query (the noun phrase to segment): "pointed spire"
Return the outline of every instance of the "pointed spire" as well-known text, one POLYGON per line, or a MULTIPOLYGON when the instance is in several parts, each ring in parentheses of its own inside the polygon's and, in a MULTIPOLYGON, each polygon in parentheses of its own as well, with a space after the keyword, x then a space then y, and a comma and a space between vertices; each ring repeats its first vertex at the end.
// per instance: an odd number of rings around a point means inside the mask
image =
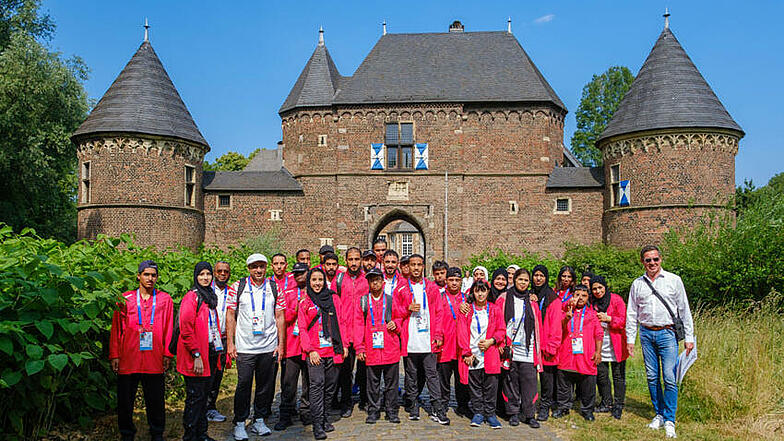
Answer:
POLYGON ((665 20, 664 27, 665 29, 669 29, 669 18, 671 14, 670 14, 668 9, 666 6, 664 15, 663 16, 665 20))
POLYGON ((144 42, 149 42, 149 27, 148 20, 145 16, 144 31, 144 42))
POLYGON ((387 24, 385 20, 384 20, 382 24, 382 36, 387 34, 387 24))
POLYGON ((511 17, 509 17, 507 21, 507 31, 510 35, 512 32, 511 21, 511 17))
POLYGON ((319 39, 318 44, 319 46, 323 46, 325 45, 324 40, 324 31, 322 26, 320 26, 319 33, 319 39))

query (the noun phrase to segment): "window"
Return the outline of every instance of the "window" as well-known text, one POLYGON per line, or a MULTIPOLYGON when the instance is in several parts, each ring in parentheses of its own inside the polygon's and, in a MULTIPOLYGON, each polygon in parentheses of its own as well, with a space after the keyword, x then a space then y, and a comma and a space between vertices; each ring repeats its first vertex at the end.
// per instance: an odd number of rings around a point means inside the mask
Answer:
POLYGON ((567 213, 571 212, 571 200, 568 198, 558 198, 557 200, 556 198, 555 211, 557 213, 567 213))
POLYGON ((327 135, 325 134, 323 134, 318 136, 318 145, 319 147, 323 147, 327 146, 327 135))
POLYGON ((620 203, 621 192, 620 189, 620 174, 619 165, 617 164, 610 167, 611 196, 611 206, 618 206, 620 203))
POLYGON ((409 255, 413 254, 413 233, 401 233, 401 255, 409 255))
POLYGON ((221 194, 223 195, 218 195, 218 199, 217 208, 230 208, 231 206, 231 195, 225 194, 221 194))
POLYGON ((411 170, 413 167, 413 148, 414 142, 413 123, 391 123, 386 125, 385 142, 387 153, 387 170, 411 170))
POLYGON ((185 169, 185 206, 195 207, 195 195, 196 173, 195 167, 186 164, 185 169))
POLYGON ((270 216, 269 220, 272 221, 282 221, 281 216, 282 210, 278 209, 271 209, 269 210, 270 216))
POLYGON ((81 202, 85 204, 90 203, 90 167, 91 163, 88 161, 82 163, 81 178, 81 202))
POLYGON ((333 245, 333 238, 320 238, 320 246, 328 245, 331 246, 333 245))
POLYGON ((519 211, 519 207, 517 201, 509 201, 509 214, 517 214, 519 211))

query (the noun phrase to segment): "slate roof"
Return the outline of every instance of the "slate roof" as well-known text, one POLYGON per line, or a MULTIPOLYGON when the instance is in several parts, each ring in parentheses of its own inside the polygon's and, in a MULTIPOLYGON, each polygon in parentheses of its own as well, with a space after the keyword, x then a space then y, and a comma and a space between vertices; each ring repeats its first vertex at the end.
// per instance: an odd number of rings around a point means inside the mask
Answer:
POLYGON ((86 119, 74 133, 72 137, 111 132, 125 132, 173 137, 196 143, 208 147, 207 142, 203 137, 158 57, 149 42, 145 40, 86 119))
POLYGON ((331 104, 369 104, 431 102, 539 102, 550 103, 565 110, 565 106, 514 36, 507 32, 451 32, 445 33, 392 34, 382 36, 354 74, 349 77, 339 77, 326 49, 317 48, 280 110, 281 114, 299 105, 329 105, 327 98, 332 91, 331 104))
POLYGON ((325 45, 319 44, 316 48, 279 111, 281 113, 296 107, 313 107, 330 106, 341 79, 342 78, 336 66, 325 45))
POLYGON ((546 188, 550 189, 559 188, 600 188, 604 186, 604 172, 603 167, 555 167, 549 176, 547 181, 546 188))
POLYGON ((665 28, 659 37, 641 68, 630 89, 624 97, 613 117, 597 141, 613 136, 647 130, 669 128, 720 128, 743 132, 724 107, 669 28, 665 28))
POLYGON ((207 191, 258 191, 301 192, 302 188, 298 181, 294 179, 290 172, 284 167, 277 171, 205 171, 203 174, 203 189, 207 191))

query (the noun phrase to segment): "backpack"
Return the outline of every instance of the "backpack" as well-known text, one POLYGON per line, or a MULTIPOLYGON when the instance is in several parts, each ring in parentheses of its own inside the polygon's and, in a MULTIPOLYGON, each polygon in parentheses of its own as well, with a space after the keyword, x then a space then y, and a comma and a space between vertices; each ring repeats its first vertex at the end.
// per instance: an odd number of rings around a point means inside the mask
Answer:
MULTIPOLYGON (((237 306, 237 310, 239 310, 240 299, 243 292, 246 286, 247 282, 247 278, 243 276, 238 282, 238 287, 236 292, 237 306)), ((272 277, 267 280, 269 282, 272 290, 274 299, 274 303, 278 303, 277 302, 278 295, 277 284, 272 277)), ((266 293, 263 294, 266 295, 266 293)))
MULTIPOLYGON (((182 301, 181 299, 180 307, 175 318, 173 329, 172 336, 168 349, 171 354, 176 355, 177 353, 177 349, 180 332, 180 312, 182 301)), ((198 315, 199 310, 203 303, 203 300, 197 296, 197 300, 196 315, 198 315)))
POLYGON ((339 297, 342 297, 342 284, 345 274, 346 273, 340 272, 342 273, 338 273, 336 283, 336 292, 339 297))

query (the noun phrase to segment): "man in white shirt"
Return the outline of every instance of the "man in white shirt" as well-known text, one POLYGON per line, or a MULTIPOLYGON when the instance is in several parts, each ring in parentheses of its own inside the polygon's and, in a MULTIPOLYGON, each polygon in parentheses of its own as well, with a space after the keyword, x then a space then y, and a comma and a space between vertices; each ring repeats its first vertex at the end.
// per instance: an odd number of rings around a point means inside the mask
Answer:
POLYGON ((277 363, 285 353, 285 295, 278 293, 276 284, 265 277, 267 266, 267 258, 261 254, 251 254, 246 261, 250 277, 241 279, 232 286, 236 294, 227 300, 227 348, 229 356, 236 359, 238 380, 234 400, 234 425, 233 433, 235 440, 247 440, 248 436, 245 427, 245 421, 249 418, 251 393, 254 376, 256 380, 256 388, 254 402, 254 421, 250 428, 253 433, 264 436, 272 433, 263 420, 271 415, 271 406, 274 396, 277 363))
POLYGON ((693 322, 684 286, 680 277, 661 268, 661 254, 656 246, 650 245, 642 248, 640 255, 646 273, 634 281, 631 287, 628 302, 626 328, 629 355, 633 354, 634 344, 637 334, 637 325, 640 324, 640 338, 646 370, 649 390, 656 415, 648 427, 657 430, 664 426, 667 438, 675 438, 675 416, 677 405, 678 388, 675 377, 675 370, 678 354, 678 342, 675 335, 673 318, 665 305, 655 295, 652 288, 665 300, 671 311, 683 321, 685 334, 684 346, 687 353, 694 349, 694 333, 693 322), (664 383, 663 392, 660 377, 664 383))
MULTIPOLYGON (((236 294, 232 287, 228 284, 231 273, 229 263, 224 261, 217 261, 214 267, 214 281, 212 287, 218 298, 217 311, 223 348, 227 348, 227 339, 225 318, 229 296, 233 296, 236 294)), ((209 422, 223 422, 227 418, 219 412, 216 407, 216 403, 222 380, 224 369, 215 369, 211 374, 211 388, 208 395, 207 418, 209 422)))

